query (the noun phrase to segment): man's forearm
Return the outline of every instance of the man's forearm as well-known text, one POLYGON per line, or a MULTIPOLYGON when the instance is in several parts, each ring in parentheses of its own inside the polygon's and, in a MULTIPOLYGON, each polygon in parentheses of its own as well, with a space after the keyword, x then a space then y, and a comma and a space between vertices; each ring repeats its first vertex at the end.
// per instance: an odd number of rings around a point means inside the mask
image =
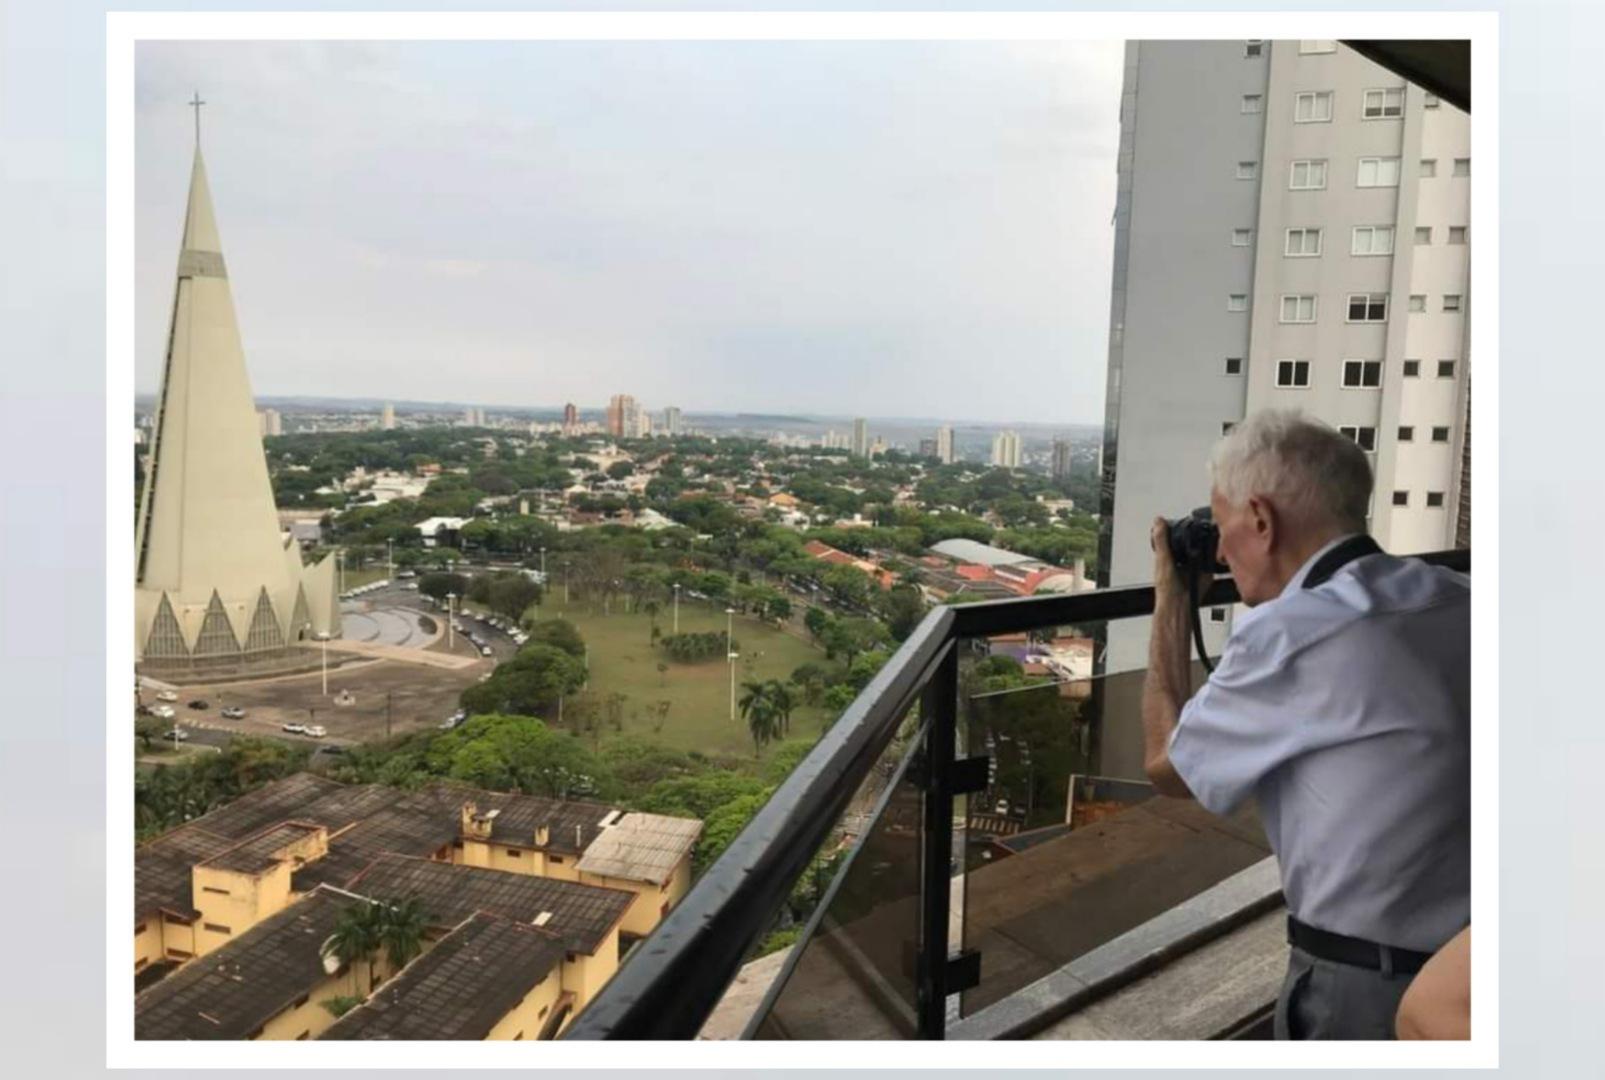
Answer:
POLYGON ((1157 596, 1151 631, 1148 668, 1145 675, 1142 703, 1145 762, 1151 764, 1166 761, 1168 745, 1183 706, 1190 696, 1190 676, 1188 662, 1189 611, 1185 600, 1173 594, 1157 596))

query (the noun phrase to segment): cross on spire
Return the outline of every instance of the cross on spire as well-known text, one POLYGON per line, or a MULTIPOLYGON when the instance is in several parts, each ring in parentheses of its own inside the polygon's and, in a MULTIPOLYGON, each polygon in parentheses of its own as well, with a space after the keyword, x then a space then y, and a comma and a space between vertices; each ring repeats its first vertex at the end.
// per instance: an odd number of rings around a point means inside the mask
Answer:
POLYGON ((199 97, 198 90, 193 93, 192 100, 187 103, 194 108, 195 112, 194 122, 195 128, 195 140, 198 148, 199 141, 200 107, 207 103, 199 97))

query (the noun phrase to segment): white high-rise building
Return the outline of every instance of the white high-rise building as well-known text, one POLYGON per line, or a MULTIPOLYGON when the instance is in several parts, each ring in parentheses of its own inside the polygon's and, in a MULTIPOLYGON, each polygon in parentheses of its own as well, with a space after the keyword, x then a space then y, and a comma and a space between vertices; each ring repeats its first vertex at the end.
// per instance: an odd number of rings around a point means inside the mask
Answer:
POLYGON ((868 456, 869 442, 867 430, 867 419, 859 418, 853 421, 850 451, 854 456, 863 457, 868 456))
MULTIPOLYGON (((1369 529, 1384 547, 1399 554, 1452 546, 1460 485, 1468 387, 1470 124, 1467 115, 1333 41, 1163 41, 1127 43, 1117 186, 1098 585, 1145 584, 1153 575, 1148 529, 1155 515, 1178 516, 1208 501, 1206 464, 1211 447, 1234 422, 1261 408, 1295 407, 1338 428, 1366 449, 1377 476, 1369 529)), ((1147 619, 1110 624, 1106 672, 1134 670, 1146 663, 1147 619)), ((1140 735, 1117 739, 1106 724, 1104 772, 1141 776, 1140 735)), ((1205 642, 1217 653, 1229 627, 1230 612, 1206 613, 1205 642)))
POLYGON ((1021 464, 1021 445, 1019 435, 1012 431, 1003 431, 994 436, 992 444, 991 465, 1007 468, 1019 468, 1021 464))
POLYGON ((258 431, 260 436, 265 437, 282 435, 282 416, 278 410, 270 408, 265 408, 258 411, 258 431))
POLYGON ((674 436, 681 434, 681 408, 671 406, 664 409, 664 428, 667 435, 674 436))
POLYGON ((937 429, 936 436, 936 455, 939 461, 944 464, 951 464, 954 460, 954 450, 953 429, 949 426, 942 426, 937 429))
POLYGON ((382 407, 380 422, 380 428, 383 430, 393 430, 396 426, 395 413, 393 403, 386 402, 382 407))

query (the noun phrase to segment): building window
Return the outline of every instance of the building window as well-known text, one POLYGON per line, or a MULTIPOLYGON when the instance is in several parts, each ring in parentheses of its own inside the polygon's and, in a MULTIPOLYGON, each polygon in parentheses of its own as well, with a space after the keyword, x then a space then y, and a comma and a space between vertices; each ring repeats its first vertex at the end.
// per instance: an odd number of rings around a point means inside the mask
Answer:
POLYGON ((1436 159, 1421 159, 1419 170, 1419 178, 1434 178, 1436 175, 1436 159))
POLYGON ((135 968, 136 972, 141 970, 149 964, 149 957, 141 957, 136 959, 135 968))
POLYGON ((1367 157, 1359 159, 1358 164, 1356 186, 1361 188, 1378 187, 1397 187, 1399 182, 1399 167, 1400 159, 1396 157, 1367 157))
POLYGON ((1368 453, 1376 451, 1376 428, 1368 426, 1359 426, 1345 425, 1339 427, 1339 433, 1353 440, 1363 451, 1368 453))
POLYGON ((1352 230, 1351 254, 1358 256, 1388 255, 1393 253, 1394 228, 1390 226, 1358 226, 1352 230))
POLYGON ((1444 492, 1426 492, 1426 508, 1442 508, 1444 504, 1444 492))
POLYGON ((1210 620, 1215 623, 1224 623, 1226 620, 1226 609, 1218 607, 1210 609, 1210 620))
POLYGON ((1442 310, 1446 312, 1457 312, 1461 311, 1462 305, 1462 297, 1458 294, 1444 294, 1442 301, 1442 310))
POLYGON ((1395 490, 1392 494, 1392 505, 1396 507, 1407 507, 1409 503, 1409 495, 1407 490, 1395 490))
POLYGON ((1439 98, 1435 95, 1428 93, 1423 95, 1423 108, 1434 109, 1438 108, 1440 104, 1439 98))
POLYGON ((1399 426, 1397 433, 1397 441, 1402 442, 1413 442, 1413 426, 1399 426))
POLYGON ((514 858, 520 858, 522 853, 517 849, 509 848, 505 850, 507 856, 514 858))
POLYGON ((174 959, 185 960, 193 957, 193 953, 185 950, 173 947, 169 947, 165 950, 168 958, 174 959))
POLYGON ((1337 40, 1301 40, 1299 46, 1300 53, 1304 55, 1332 53, 1336 51, 1337 40))
POLYGON ((1314 91, 1295 94, 1295 122, 1301 123, 1320 122, 1329 122, 1332 118, 1333 95, 1331 91, 1314 91))
POLYGON ((210 886, 202 886, 202 892, 217 894, 227 896, 231 895, 228 889, 210 886))
POLYGON ((208 931, 227 935, 233 934, 231 928, 225 925, 208 922, 203 922, 203 928, 208 931))
POLYGON ((1301 159, 1291 162, 1290 181, 1289 187, 1293 190, 1309 190, 1324 189, 1327 185, 1327 161, 1323 159, 1301 159))
POLYGON ((1420 372, 1420 363, 1419 359, 1407 359, 1403 361, 1402 370, 1403 377, 1418 377, 1420 372))
POLYGON ((1256 58, 1262 56, 1263 50, 1263 40, 1247 40, 1244 46, 1244 58, 1256 58))
POLYGON ((1231 376, 1242 374, 1242 358, 1238 357, 1229 357, 1225 359, 1225 374, 1231 376))
POLYGON ((1252 233, 1252 230, 1247 228, 1233 228, 1231 235, 1231 245, 1238 247, 1245 247, 1250 245, 1252 233))
POLYGON ((1347 322, 1385 322, 1387 318, 1387 309, 1388 293, 1366 293, 1364 294, 1349 294, 1348 299, 1347 322))
POLYGON ((1291 257, 1307 257, 1320 255, 1322 246, 1322 230, 1318 228, 1301 227, 1286 229, 1284 255, 1291 257))
POLYGON ((1343 360, 1342 386, 1346 388, 1375 388, 1380 387, 1382 360, 1343 360))
POLYGON ((1262 112, 1263 99, 1262 95, 1256 94, 1247 94, 1242 96, 1241 107, 1241 112, 1245 114, 1256 114, 1262 112))
POLYGON ((537 1018, 538 1020, 543 1019, 548 1013, 550 1006, 548 1005, 542 1007, 539 1012, 537 1018))
POLYGON ((147 928, 147 922, 139 922, 134 929, 134 934, 137 935, 144 933, 147 928))
POLYGON ((1432 241, 1432 231, 1431 227, 1416 227, 1414 231, 1415 244, 1420 245, 1430 245, 1432 241))
POLYGON ((1282 295, 1281 300, 1280 322, 1285 323, 1312 323, 1316 321, 1316 295, 1282 295))
POLYGON ((163 918, 165 923, 177 925, 189 925, 188 921, 180 917, 170 913, 165 913, 163 918))
POLYGON ((548 862, 555 865, 562 865, 564 861, 563 857, 555 855, 548 855, 548 862))
POLYGON ((1257 174, 1257 162, 1253 161, 1241 161, 1237 163, 1236 176, 1237 180, 1252 180, 1256 178, 1257 174))
POLYGON ((1464 245, 1467 241, 1467 228, 1464 226, 1450 226, 1448 229, 1448 238, 1447 242, 1452 245, 1464 245))
POLYGON ((1231 312, 1243 312, 1247 310, 1247 294, 1229 294, 1227 304, 1227 310, 1231 312))
POLYGON ((1409 298, 1409 312, 1424 312, 1427 310, 1426 305, 1426 296, 1422 294, 1412 294, 1409 298))
POLYGON ((1363 95, 1362 119, 1398 118, 1402 116, 1404 92, 1403 88, 1366 90, 1363 95))
POLYGON ((1437 368, 1437 375, 1441 378, 1453 378, 1455 374, 1456 361, 1452 360, 1439 360, 1437 368))
POLYGON ((305 1030, 296 1037, 295 1041, 305 1041, 310 1039, 310 1030, 305 1030))
POLYGON ((1289 360, 1277 361, 1276 386, 1280 388, 1308 388, 1310 384, 1310 362, 1306 360, 1289 360))
POLYGON ((1450 435, 1450 428, 1446 426, 1434 426, 1431 430, 1431 441, 1435 443, 1448 443, 1450 435))
POLYGON ((291 1007, 292 1009, 301 1007, 308 1003, 310 995, 308 994, 303 994, 292 1003, 291 1007))
POLYGON ((1470 158, 1457 158, 1453 160, 1452 175, 1455 177, 1469 177, 1470 171, 1470 158))

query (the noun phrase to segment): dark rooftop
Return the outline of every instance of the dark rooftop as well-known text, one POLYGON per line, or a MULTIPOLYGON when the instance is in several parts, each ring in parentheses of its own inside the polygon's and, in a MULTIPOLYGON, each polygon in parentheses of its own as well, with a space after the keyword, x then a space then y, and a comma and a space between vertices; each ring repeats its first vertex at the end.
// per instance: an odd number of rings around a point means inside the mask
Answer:
POLYGON ((243 1040, 326 978, 321 949, 344 909, 361 900, 322 887, 210 953, 187 964, 135 997, 135 1037, 142 1040, 243 1040))
POLYGON ((566 948, 556 936, 543 929, 490 914, 478 913, 469 918, 381 987, 368 1001, 341 1018, 319 1038, 341 1040, 370 1039, 408 1040, 439 1039, 482 1040, 498 1022, 561 963, 566 948))
POLYGON ((402 790, 375 784, 351 786, 303 772, 269 783, 197 819, 194 823, 209 832, 236 840, 244 840, 268 827, 289 820, 308 822, 324 826, 331 835, 397 801, 405 794, 402 790))
POLYGON ((306 891, 320 883, 344 886, 380 855, 390 853, 427 857, 452 842, 459 835, 461 798, 447 795, 444 789, 428 789, 407 794, 392 805, 384 807, 331 840, 326 856, 297 869, 292 886, 298 891, 306 891))
POLYGON ((215 856, 196 863, 215 869, 246 874, 259 874, 270 869, 282 861, 279 854, 284 848, 316 832, 319 826, 300 822, 285 822, 273 826, 215 856))
POLYGON ((210 832, 191 822, 137 847, 135 854, 135 922, 164 910, 187 916, 194 912, 191 868, 195 863, 216 856, 234 845, 233 840, 210 832))
POLYGON ((463 801, 473 800, 480 814, 493 810, 497 812, 492 821, 492 840, 534 848, 537 828, 545 824, 549 829, 549 841, 543 848, 562 854, 578 854, 584 851, 601 831, 600 822, 610 815, 618 813, 617 808, 595 802, 551 799, 547 797, 466 788, 457 790, 463 801))
POLYGON ((389 854, 380 857, 348 885, 351 890, 374 899, 396 903, 416 895, 435 926, 454 926, 480 911, 531 924, 544 912, 551 912, 543 927, 563 940, 567 949, 592 955, 635 900, 632 892, 523 874, 389 854))

